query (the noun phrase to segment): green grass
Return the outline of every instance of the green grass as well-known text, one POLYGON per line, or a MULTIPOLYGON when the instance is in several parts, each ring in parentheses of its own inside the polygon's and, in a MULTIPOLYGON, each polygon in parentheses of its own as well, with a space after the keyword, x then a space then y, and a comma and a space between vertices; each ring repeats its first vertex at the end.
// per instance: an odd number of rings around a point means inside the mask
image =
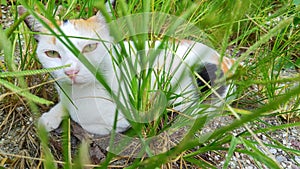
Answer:
MULTIPOLYGON (((214 153, 220 154, 224 162, 223 167, 228 168, 235 153, 243 154, 253 159, 257 166, 266 166, 270 168, 281 168, 279 164, 265 150, 269 148, 280 148, 292 157, 300 154, 299 150, 287 147, 272 137, 272 132, 287 130, 292 127, 300 126, 300 102, 299 73, 288 76, 283 75, 283 71, 292 71, 299 67, 300 29, 299 30, 300 6, 298 0, 262 1, 194 1, 189 0, 181 1, 172 0, 140 1, 134 0, 127 3, 123 0, 119 0, 112 17, 104 13, 106 19, 110 21, 132 14, 144 12, 162 12, 174 16, 174 23, 158 34, 152 34, 151 36, 147 33, 135 35, 131 27, 135 20, 124 20, 128 25, 129 39, 133 41, 137 49, 141 50, 145 48, 144 41, 150 38, 156 38, 166 42, 170 37, 180 35, 180 38, 192 39, 203 42, 212 47, 223 55, 230 55, 244 66, 237 66, 237 72, 231 77, 232 83, 238 87, 234 93, 236 99, 232 105, 234 109, 228 105, 225 112, 216 116, 234 116, 236 120, 229 124, 213 130, 209 133, 200 135, 200 131, 205 129, 205 123, 210 117, 202 116, 192 122, 188 131, 183 139, 173 148, 163 153, 153 154, 146 145, 145 151, 149 157, 132 159, 126 168, 173 168, 178 165, 184 167, 191 166, 203 168, 217 168, 217 162, 210 161, 202 157, 207 154, 214 153), (276 118, 284 124, 273 126, 264 121, 266 117, 276 118), (187 23, 196 27, 189 27, 188 31, 184 32, 185 24, 176 20, 176 17, 184 18, 187 23), (256 135, 263 134, 268 137, 269 143, 265 143, 256 135), (243 128, 244 132, 233 134, 234 129, 243 128), (229 53, 227 49, 233 49, 229 53)), ((16 14, 16 5, 25 4, 25 1, 16 1, 12 6, 12 14, 15 19, 15 24, 5 30, 0 29, 0 44, 1 56, 4 56, 4 63, 0 62, 0 104, 0 108, 7 119, 14 119, 13 113, 20 119, 23 115, 9 112, 17 112, 13 105, 20 104, 31 110, 22 112, 26 116, 37 117, 44 108, 44 104, 49 104, 49 97, 44 99, 45 87, 33 83, 38 80, 47 84, 47 75, 42 75, 56 69, 42 69, 34 53, 36 44, 31 33, 22 23, 22 19, 16 14)), ((22 156, 8 156, 14 162, 4 162, 16 168, 35 168, 42 163, 47 168, 54 168, 56 164, 53 159, 63 159, 64 168, 80 168, 81 157, 87 153, 86 147, 82 146, 76 158, 71 157, 69 122, 65 121, 63 125, 63 139, 62 143, 63 151, 58 158, 54 152, 49 151, 47 134, 40 129, 38 133, 33 126, 24 132, 32 131, 39 134, 39 140, 31 138, 25 133, 26 144, 25 148, 29 153, 22 156), (42 158, 44 162, 39 161, 33 158, 42 158), (24 166, 20 161, 25 158, 24 166), (37 148, 41 143, 42 149, 37 148)), ((62 5, 66 11, 59 15, 60 19, 79 18, 87 18, 93 15, 95 9, 103 10, 103 6, 97 1, 78 1, 74 3, 70 1, 48 1, 47 8, 44 8, 44 4, 32 0, 26 2, 28 8, 37 3, 37 10, 28 11, 34 15, 36 11, 53 21, 53 11, 57 10, 57 6, 62 5)), ((133 87, 126 92, 132 93, 131 106, 140 111, 146 111, 150 94, 144 96, 143 92, 149 88, 151 70, 146 70, 142 75, 140 79, 136 78, 126 82, 133 87), (137 85, 142 80, 141 88, 137 85)), ((163 116, 156 121, 146 124, 132 123, 133 129, 128 135, 144 138, 146 136, 154 136, 169 129, 168 122, 174 120, 169 116, 170 111, 164 110, 163 116)), ((100 164, 98 168, 106 168, 114 164, 110 161, 118 158, 112 153, 108 153, 105 161, 100 164)), ((15 127, 14 120, 3 120, 7 125, 0 127, 7 135, 10 130, 7 126, 15 127)), ((68 39, 65 44, 73 53, 80 53, 68 39)), ((97 72, 80 54, 79 59, 93 72, 97 72)), ((111 90, 102 76, 97 73, 97 79, 109 90, 111 90)), ((118 30, 112 28, 113 35, 119 40, 118 30)), ((186 124, 188 119, 182 119, 182 125, 186 124)), ((120 53, 120 60, 124 59, 124 53, 120 53)), ((160 78, 167 79, 166 74, 162 74, 160 78)), ((154 22, 157 27, 164 26, 154 22)), ((149 30, 146 26, 140 30, 149 30)), ((148 19, 146 14, 144 20, 148 19)))

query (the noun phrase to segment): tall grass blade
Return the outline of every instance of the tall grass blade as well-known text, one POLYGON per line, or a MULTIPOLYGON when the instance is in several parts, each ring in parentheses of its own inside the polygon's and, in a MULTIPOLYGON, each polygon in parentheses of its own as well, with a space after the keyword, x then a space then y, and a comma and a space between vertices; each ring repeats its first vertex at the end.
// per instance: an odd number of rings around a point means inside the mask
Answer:
POLYGON ((64 168, 67 169, 71 169, 72 167, 71 149, 71 135, 70 122, 70 118, 65 117, 62 122, 62 149, 62 155, 65 163, 64 164, 64 168))
POLYGON ((38 135, 41 141, 42 152, 44 157, 44 168, 47 169, 56 169, 57 167, 55 163, 54 162, 54 158, 48 146, 49 141, 48 138, 48 133, 45 128, 41 126, 41 127, 38 128, 38 135))
POLYGON ((257 147, 247 140, 242 138, 241 139, 241 140, 244 144, 248 150, 248 153, 253 155, 250 156, 259 162, 266 165, 268 168, 277 169, 281 169, 280 165, 276 162, 278 161, 273 161, 272 158, 271 158, 264 153, 260 151, 257 147))
POLYGON ((13 25, 9 27, 9 28, 5 30, 6 37, 8 37, 8 39, 19 26, 29 14, 30 13, 26 13, 24 14, 23 15, 19 17, 19 19, 14 22, 13 25))
POLYGON ((66 66, 62 66, 51 68, 47 68, 35 70, 27 70, 11 72, 4 72, 0 74, 0 78, 17 77, 27 76, 34 75, 49 73, 57 70, 65 68, 71 66, 69 65, 64 65, 66 66))
POLYGON ((191 157, 188 158, 184 158, 185 160, 193 164, 198 166, 199 167, 205 169, 209 169, 207 168, 212 169, 216 169, 218 168, 208 162, 203 160, 196 159, 191 157))
POLYGON ((81 169, 86 167, 87 168, 85 165, 90 163, 90 158, 89 158, 90 156, 89 151, 90 143, 87 141, 83 141, 80 146, 79 148, 79 152, 77 156, 74 161, 74 165, 73 165, 72 169, 81 169))
POLYGON ((9 71, 14 71, 16 70, 16 66, 15 66, 13 53, 11 41, 8 38, 6 34, 3 30, 1 26, 0 27, 0 51, 3 50, 4 52, 4 56, 5 64, 8 68, 9 71))
MULTIPOLYGON (((300 154, 300 150, 295 149, 286 147, 286 146, 280 143, 274 143, 278 145, 269 144, 265 144, 265 146, 272 148, 280 149, 290 153, 292 153, 299 156, 300 154)), ((254 145, 259 145, 258 143, 254 141, 248 140, 249 142, 250 143, 254 145)), ((279 142, 275 140, 274 142, 279 142)))
MULTIPOLYGON (((5 80, 1 79, 0 80, 0 84, 17 94, 18 94, 26 98, 31 101, 35 102, 36 103, 48 105, 53 104, 53 102, 47 100, 39 97, 35 95, 30 93, 28 90, 29 89, 23 89, 5 80)), ((0 95, 0 100, 4 99, 2 97, 6 95, 4 94, 2 95, 0 95)))
POLYGON ((232 136, 232 138, 229 149, 228 150, 227 154, 223 167, 223 169, 228 168, 229 163, 232 157, 236 147, 238 143, 238 139, 236 137, 232 136))

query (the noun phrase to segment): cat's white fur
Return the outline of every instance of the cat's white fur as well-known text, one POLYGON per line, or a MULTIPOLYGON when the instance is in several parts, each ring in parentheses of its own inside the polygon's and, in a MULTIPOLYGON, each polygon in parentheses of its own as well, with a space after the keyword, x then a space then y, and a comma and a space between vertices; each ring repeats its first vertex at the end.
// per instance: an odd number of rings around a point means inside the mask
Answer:
MULTIPOLYGON (((38 41, 37 54, 40 61, 45 68, 55 67, 65 65, 70 65, 69 67, 53 72, 53 76, 58 79, 57 82, 64 92, 58 87, 60 102, 56 105, 48 112, 43 114, 39 119, 39 123, 45 126, 48 131, 50 131, 57 128, 66 112, 70 114, 71 118, 83 127, 86 131, 97 134, 104 135, 109 134, 113 127, 116 109, 116 104, 101 84, 96 80, 94 76, 63 43, 52 35, 45 35, 39 34, 36 38, 38 41), (56 51, 60 54, 60 58, 51 58, 45 53, 48 51, 56 51)), ((96 48, 89 52, 83 52, 84 56, 97 68, 99 69, 108 82, 113 91, 117 91, 126 87, 116 83, 116 78, 121 74, 118 70, 114 71, 114 62, 112 61, 115 54, 111 55, 107 49, 112 49, 112 39, 109 35, 109 31, 105 21, 101 15, 97 15, 87 20, 73 20, 65 22, 60 22, 60 28, 67 36, 106 40, 102 42, 94 40, 90 40, 79 38, 69 38, 79 51, 83 51, 89 44, 97 44, 96 48)), ((178 42, 179 46, 175 52, 177 59, 170 65, 171 61, 164 58, 163 51, 159 56, 155 63, 158 70, 160 65, 167 65, 174 73, 172 82, 181 77, 183 73, 188 73, 190 69, 189 68, 195 64, 204 63, 212 63, 217 65, 221 65, 224 72, 230 68, 233 62, 225 56, 222 64, 219 64, 220 59, 218 53, 214 50, 200 43, 189 41, 178 42), (180 64, 184 65, 178 67, 180 64)), ((193 78, 190 74, 186 74, 181 81, 180 86, 177 90, 178 94, 183 91, 180 89, 196 90, 193 84, 193 78)), ((48 32, 41 24, 30 15, 26 18, 27 24, 31 27, 33 31, 48 32)), ((120 112, 118 116, 117 127, 117 132, 122 132, 128 128, 129 124, 124 115, 120 112)), ((133 44, 130 42, 123 42, 128 50, 133 44)), ((23 7, 19 7, 19 13, 22 14, 25 10, 23 7)), ((169 50, 168 55, 173 55, 175 51, 169 50)), ((120 101, 125 102, 126 98, 120 99, 120 101)), ((155 42, 157 46, 161 42, 155 42)), ((178 102, 183 101, 179 99, 178 102)))

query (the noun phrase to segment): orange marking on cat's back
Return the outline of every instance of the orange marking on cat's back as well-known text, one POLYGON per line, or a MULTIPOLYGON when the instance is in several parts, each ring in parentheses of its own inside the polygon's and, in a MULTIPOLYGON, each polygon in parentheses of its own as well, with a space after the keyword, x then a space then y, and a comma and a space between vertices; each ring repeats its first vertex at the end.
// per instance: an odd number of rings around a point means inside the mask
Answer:
POLYGON ((183 40, 178 40, 176 41, 182 44, 186 44, 190 45, 195 44, 195 41, 193 41, 186 39, 181 39, 183 40))
POLYGON ((231 58, 224 57, 222 63, 221 64, 221 68, 224 73, 227 73, 228 71, 234 63, 236 61, 233 59, 229 59, 231 58))

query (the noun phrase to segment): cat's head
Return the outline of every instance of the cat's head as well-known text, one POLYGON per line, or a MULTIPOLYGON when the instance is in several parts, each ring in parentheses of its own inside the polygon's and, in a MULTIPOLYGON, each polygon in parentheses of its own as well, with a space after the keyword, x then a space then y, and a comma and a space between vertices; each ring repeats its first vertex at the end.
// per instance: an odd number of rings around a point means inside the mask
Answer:
MULTIPOLYGON (((43 26, 34 16, 30 15, 26 17, 25 22, 32 32, 37 32, 34 38, 38 41, 37 54, 40 61, 45 68, 51 68, 66 65, 70 65, 69 67, 53 72, 53 76, 63 82, 77 84, 81 84, 93 82, 94 76, 60 40, 56 36, 52 35, 48 29, 43 26)), ((59 27, 74 45, 95 67, 100 68, 104 73, 106 70, 106 66, 111 64, 109 56, 110 57, 104 44, 109 46, 109 43, 105 43, 102 41, 112 41, 104 17, 98 14, 85 20, 83 19, 79 19, 60 21, 55 21, 59 27)), ((59 32, 49 20, 44 17, 39 15, 39 18, 43 20, 48 25, 60 36, 59 32)), ((23 6, 19 6, 18 11, 20 16, 27 11, 23 6)), ((63 41, 66 39, 61 36, 63 41)))

